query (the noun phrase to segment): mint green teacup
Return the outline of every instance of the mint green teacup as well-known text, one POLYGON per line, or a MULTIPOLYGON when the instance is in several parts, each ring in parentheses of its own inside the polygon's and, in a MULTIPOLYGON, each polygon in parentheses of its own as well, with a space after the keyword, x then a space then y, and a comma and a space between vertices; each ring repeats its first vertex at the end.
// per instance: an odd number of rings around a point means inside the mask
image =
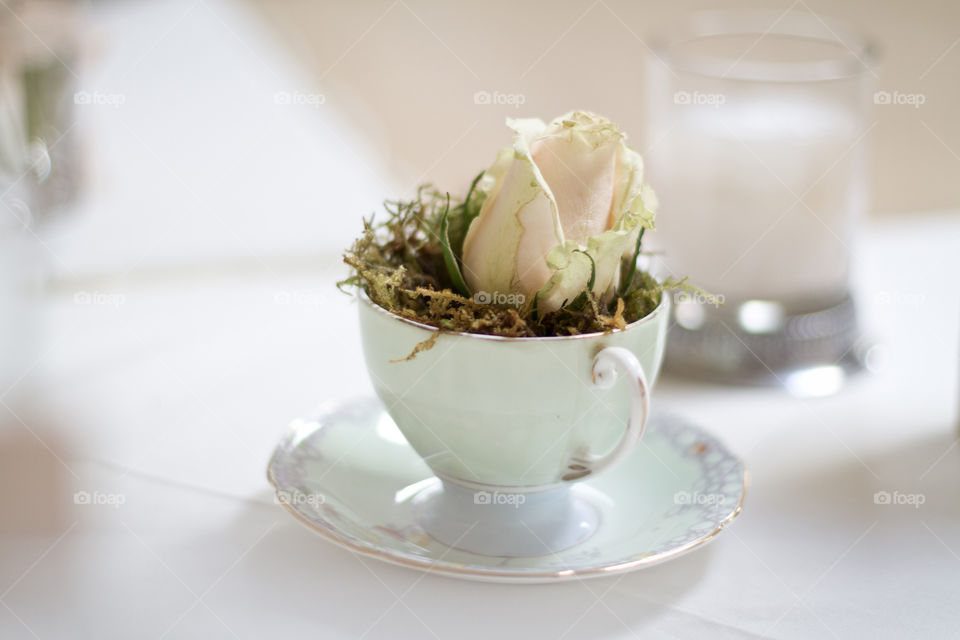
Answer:
POLYGON ((525 555, 557 551, 585 538, 596 524, 593 510, 571 498, 566 488, 572 483, 596 474, 626 457, 638 443, 647 422, 650 389, 660 369, 669 315, 667 295, 653 312, 619 331, 566 337, 508 338, 477 334, 442 332, 432 347, 401 363, 416 345, 428 339, 437 329, 393 314, 360 295, 360 323, 365 359, 376 393, 406 439, 443 482, 443 488, 424 501, 423 524, 428 533, 450 545, 492 555, 525 555))

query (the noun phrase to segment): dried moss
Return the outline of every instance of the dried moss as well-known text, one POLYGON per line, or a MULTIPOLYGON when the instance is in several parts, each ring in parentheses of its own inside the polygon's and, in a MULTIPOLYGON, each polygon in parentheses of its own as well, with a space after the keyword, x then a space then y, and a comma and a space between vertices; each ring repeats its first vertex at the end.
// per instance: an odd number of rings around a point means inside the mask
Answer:
POLYGON ((362 288, 374 303, 396 314, 445 330, 518 337, 560 336, 617 330, 649 314, 659 303, 665 287, 648 274, 638 270, 627 259, 622 266, 622 277, 633 277, 611 301, 605 302, 589 291, 568 307, 549 313, 539 313, 532 299, 516 308, 484 304, 457 292, 457 274, 451 275, 444 258, 443 223, 446 215, 449 243, 458 264, 466 229, 479 211, 483 196, 474 192, 473 184, 465 199, 451 208, 449 197, 428 186, 421 187, 413 201, 385 201, 386 219, 375 223, 373 216, 364 222, 363 233, 343 256, 353 273, 337 286, 362 288))

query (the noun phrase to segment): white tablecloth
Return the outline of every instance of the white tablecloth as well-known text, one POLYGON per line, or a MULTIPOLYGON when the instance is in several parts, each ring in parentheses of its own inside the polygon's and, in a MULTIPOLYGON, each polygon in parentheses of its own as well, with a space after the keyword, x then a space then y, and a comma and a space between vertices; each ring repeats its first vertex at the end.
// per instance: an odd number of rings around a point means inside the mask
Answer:
MULTIPOLYGON (((29 496, 28 508, 52 514, 28 530, 7 527, 0 548, 0 638, 12 638, 425 637, 455 638, 951 637, 960 625, 960 452, 957 440, 960 214, 918 215, 868 225, 857 248, 856 288, 867 332, 883 347, 874 353, 874 368, 835 397, 800 400, 773 389, 741 389, 661 379, 653 400, 715 431, 746 461, 753 479, 742 515, 707 548, 637 574, 533 587, 461 582, 378 563, 332 546, 304 528, 274 504, 263 472, 274 443, 290 420, 326 400, 371 393, 361 358, 354 308, 332 285, 343 274, 333 247, 298 260, 312 245, 299 223, 321 235, 328 214, 312 227, 282 205, 333 202, 362 214, 373 207, 350 191, 383 189, 384 179, 360 177, 333 199, 317 200, 332 180, 286 194, 286 183, 257 182, 240 161, 239 178, 204 176, 185 186, 172 176, 192 174, 179 164, 148 178, 120 162, 106 178, 153 187, 147 195, 127 187, 93 198, 86 216, 46 238, 54 259, 52 284, 44 300, 41 347, 8 402, 18 411, 6 434, 31 454, 4 471, 5 496, 29 496), (202 239, 222 228, 201 204, 233 192, 220 212, 243 211, 237 236, 207 257, 202 239), (192 192, 196 227, 158 217, 192 192), (897 492, 923 504, 874 504, 877 491, 897 492), (261 210, 276 198, 277 216, 260 239, 261 210), (141 264, 134 263, 145 239, 157 240, 141 264), (74 504, 75 492, 87 492, 97 504, 74 504), (157 216, 131 216, 135 206, 149 207, 157 216)), ((137 39, 160 42, 141 64, 165 69, 165 54, 214 34, 254 64, 266 35, 236 6, 174 3, 146 21, 139 8, 107 9, 100 23, 125 49, 137 39), (173 25, 187 10, 187 36, 173 25), (168 27, 176 35, 172 44, 160 38, 168 27)), ((156 94, 129 124, 133 132, 149 131, 166 106, 156 94)), ((126 152, 151 154, 134 135, 112 138, 116 146, 102 157, 123 158, 126 152)), ((259 152, 274 158, 291 145, 285 136, 267 135, 259 152)), ((234 128, 208 140, 213 165, 236 154, 220 144, 234 128)), ((134 74, 129 91, 148 86, 147 74, 134 74)), ((349 225, 335 224, 332 244, 349 235, 349 225)), ((228 74, 228 51, 219 65, 228 74)))

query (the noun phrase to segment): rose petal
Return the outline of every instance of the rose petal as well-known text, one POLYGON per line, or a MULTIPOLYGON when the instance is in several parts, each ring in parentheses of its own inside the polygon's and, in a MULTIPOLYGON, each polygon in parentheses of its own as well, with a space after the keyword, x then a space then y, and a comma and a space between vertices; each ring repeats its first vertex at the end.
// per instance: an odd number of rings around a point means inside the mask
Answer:
MULTIPOLYGON (((556 206, 552 196, 530 155, 525 136, 518 133, 509 163, 504 162, 504 150, 491 170, 494 181, 480 212, 469 228, 464 243, 462 259, 465 278, 471 290, 506 293, 519 292, 531 298, 551 276, 552 270, 547 266, 546 257, 553 248, 564 241, 556 206), (498 178, 494 174, 502 167, 507 167, 498 178)), ((513 121, 521 128, 532 132, 544 125, 539 120, 513 121)))
POLYGON ((584 112, 573 112, 554 121, 537 139, 530 141, 533 158, 556 200, 565 240, 585 245, 588 238, 604 231, 612 225, 611 210, 614 194, 617 158, 623 136, 618 127, 609 121, 584 112))

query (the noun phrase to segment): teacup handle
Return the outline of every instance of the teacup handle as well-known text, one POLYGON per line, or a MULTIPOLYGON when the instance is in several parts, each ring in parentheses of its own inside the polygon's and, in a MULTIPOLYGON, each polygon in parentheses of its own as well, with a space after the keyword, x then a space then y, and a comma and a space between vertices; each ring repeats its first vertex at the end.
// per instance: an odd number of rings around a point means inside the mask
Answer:
POLYGON ((583 467, 581 474, 571 474, 565 478, 573 480, 588 474, 596 474, 620 462, 633 451, 645 431, 649 408, 648 382, 640 362, 630 350, 620 347, 606 347, 595 356, 591 371, 591 378, 594 386, 598 388, 610 388, 615 384, 621 371, 626 375, 630 390, 630 407, 627 427, 619 442, 609 453, 602 455, 583 453, 574 457, 572 463, 583 467))

